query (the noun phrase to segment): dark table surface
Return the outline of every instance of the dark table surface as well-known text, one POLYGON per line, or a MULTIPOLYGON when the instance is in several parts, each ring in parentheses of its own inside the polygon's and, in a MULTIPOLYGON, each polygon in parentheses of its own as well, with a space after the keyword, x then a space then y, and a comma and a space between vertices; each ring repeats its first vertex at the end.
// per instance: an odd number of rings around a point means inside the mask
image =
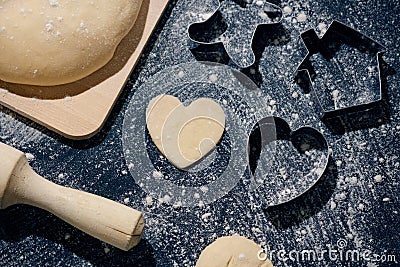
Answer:
MULTIPOLYGON (((215 61, 235 67, 217 45, 193 48, 187 36, 187 27, 198 13, 206 14, 212 11, 211 0, 172 1, 101 133, 87 141, 73 141, 67 140, 0 106, 0 140, 29 154, 30 163, 37 173, 56 183, 100 195, 143 211, 147 223, 142 242, 129 252, 120 251, 93 238, 72 227, 45 211, 32 207, 20 205, 0 211, 0 266, 193 266, 202 250, 218 237, 235 234, 243 235, 272 250, 296 251, 338 249, 362 252, 370 251, 376 261, 360 260, 351 262, 342 260, 338 254, 315 262, 284 260, 275 255, 272 261, 277 266, 400 266, 399 176, 400 96, 399 92, 400 80, 398 75, 400 50, 400 2, 393 0, 370 1, 272 1, 286 11, 280 24, 264 27, 256 34, 254 43, 257 64, 241 71, 252 79, 270 99, 270 112, 291 122, 292 127, 310 125, 323 132, 333 152, 326 171, 319 181, 310 191, 293 201, 276 207, 256 207, 240 181, 227 195, 214 202, 200 207, 177 207, 148 198, 148 193, 133 180, 124 158, 122 142, 123 120, 130 101, 140 86, 156 73, 174 65, 202 60, 215 61), (293 74, 307 52, 301 41, 300 33, 310 28, 316 29, 319 35, 335 19, 357 29, 386 47, 387 51, 383 57, 388 73, 386 81, 388 121, 338 134, 331 131, 317 117, 311 107, 317 103, 293 81, 293 74)), ((283 157, 279 159, 284 168, 290 159, 283 157)), ((346 71, 351 71, 353 67, 350 63, 346 71)))

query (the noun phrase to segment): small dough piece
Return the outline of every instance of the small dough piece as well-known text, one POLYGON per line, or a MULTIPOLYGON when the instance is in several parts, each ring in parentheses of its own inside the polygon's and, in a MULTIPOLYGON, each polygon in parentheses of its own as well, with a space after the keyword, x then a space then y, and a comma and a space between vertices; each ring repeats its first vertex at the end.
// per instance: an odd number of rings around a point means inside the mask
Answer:
POLYGON ((196 267, 266 267, 273 267, 273 266, 270 260, 262 261, 258 259, 258 254, 261 249, 256 243, 242 236, 230 236, 226 237, 221 237, 205 248, 202 252, 196 264, 196 267))
POLYGON ((159 95, 151 100, 146 111, 146 117, 147 127, 154 143, 162 154, 174 165, 180 169, 186 169, 194 164, 212 151, 222 137, 225 127, 225 115, 223 110, 220 105, 211 99, 201 98, 194 101, 187 107, 176 97, 168 95, 159 95))
POLYGON ((89 75, 104 66, 112 57, 118 45, 132 28, 137 18, 143 0, 98 0, 94 1, 84 0, 2 0, 0 6, 0 80, 15 83, 45 86, 58 85, 76 81, 89 75))

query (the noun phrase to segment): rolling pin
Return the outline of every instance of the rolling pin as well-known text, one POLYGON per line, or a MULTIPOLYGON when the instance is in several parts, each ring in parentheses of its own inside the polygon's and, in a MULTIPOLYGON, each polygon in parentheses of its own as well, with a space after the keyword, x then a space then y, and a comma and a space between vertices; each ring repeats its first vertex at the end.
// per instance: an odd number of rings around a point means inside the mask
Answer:
POLYGON ((139 243, 144 226, 144 221, 141 212, 108 199, 85 192, 57 185, 43 178, 34 172, 29 165, 24 153, 0 142, 0 208, 6 208, 15 204, 28 204, 48 211, 77 228, 96 238, 123 250, 127 251, 139 243))

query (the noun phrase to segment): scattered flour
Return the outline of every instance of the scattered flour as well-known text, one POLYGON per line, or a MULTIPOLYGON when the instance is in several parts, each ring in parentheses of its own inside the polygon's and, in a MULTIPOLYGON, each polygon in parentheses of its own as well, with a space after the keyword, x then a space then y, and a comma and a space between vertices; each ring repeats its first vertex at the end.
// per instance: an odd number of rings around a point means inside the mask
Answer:
POLYGON ((289 15, 292 13, 292 8, 288 6, 286 6, 283 8, 283 12, 289 15))
POLYGON ((303 12, 301 12, 297 17, 297 21, 300 22, 305 22, 307 19, 307 15, 303 12))
POLYGON ((376 175, 374 178, 375 182, 379 183, 382 182, 383 178, 381 175, 376 175))

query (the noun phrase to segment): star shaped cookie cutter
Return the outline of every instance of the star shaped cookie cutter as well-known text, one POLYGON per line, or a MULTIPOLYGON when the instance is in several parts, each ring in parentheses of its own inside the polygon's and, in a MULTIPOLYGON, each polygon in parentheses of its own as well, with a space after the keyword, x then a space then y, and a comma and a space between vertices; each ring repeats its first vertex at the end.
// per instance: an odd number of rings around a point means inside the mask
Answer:
POLYGON ((190 24, 188 28, 188 35, 191 41, 198 44, 210 45, 215 44, 222 43, 231 60, 237 65, 242 68, 247 68, 255 63, 255 56, 252 47, 253 40, 256 30, 259 25, 274 24, 280 23, 282 19, 282 9, 276 5, 263 0, 256 1, 234 0, 218 0, 218 7, 208 19, 190 24), (212 34, 219 34, 216 36, 201 36, 200 31, 209 31, 210 29, 216 31, 212 34))

